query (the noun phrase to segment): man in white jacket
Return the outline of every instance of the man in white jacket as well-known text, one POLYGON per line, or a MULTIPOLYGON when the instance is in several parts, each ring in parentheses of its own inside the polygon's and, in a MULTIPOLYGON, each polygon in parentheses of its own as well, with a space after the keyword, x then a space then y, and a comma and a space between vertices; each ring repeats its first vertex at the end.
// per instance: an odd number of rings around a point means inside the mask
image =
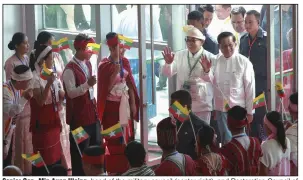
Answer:
POLYGON ((196 114, 199 118, 203 120, 208 124, 210 124, 210 120, 212 108, 213 91, 211 83, 205 82, 202 78, 203 74, 203 70, 200 62, 202 57, 206 57, 210 60, 215 60, 216 56, 205 50, 202 46, 205 40, 205 36, 196 28, 192 26, 188 26, 186 34, 186 41, 187 49, 180 51, 176 52, 176 54, 172 53, 170 49, 167 46, 162 53, 166 62, 162 70, 164 75, 171 77, 177 73, 177 86, 176 90, 184 89, 189 91, 191 95, 192 99, 192 112, 196 114))
POLYGON ((231 139, 232 135, 227 125, 227 113, 228 109, 225 102, 227 102, 230 108, 237 105, 246 108, 247 112, 247 119, 250 124, 253 119, 253 100, 255 96, 255 77, 253 68, 252 64, 249 59, 235 51, 236 43, 236 39, 234 35, 230 32, 222 32, 218 37, 219 47, 222 53, 216 60, 216 64, 211 67, 211 62, 209 62, 205 56, 202 60, 201 64, 204 70, 205 74, 203 78, 204 80, 212 83, 214 90, 214 110, 216 110, 216 118, 218 122, 218 126, 220 133, 221 139, 221 143, 224 144, 228 143, 231 139))

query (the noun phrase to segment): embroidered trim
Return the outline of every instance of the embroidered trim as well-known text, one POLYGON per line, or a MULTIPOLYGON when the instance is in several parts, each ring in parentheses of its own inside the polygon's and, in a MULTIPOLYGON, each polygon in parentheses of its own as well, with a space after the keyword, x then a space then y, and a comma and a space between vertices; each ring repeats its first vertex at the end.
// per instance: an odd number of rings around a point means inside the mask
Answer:
POLYGON ((205 163, 211 175, 213 175, 217 176, 217 171, 221 171, 222 169, 222 160, 220 155, 216 154, 211 152, 212 153, 210 153, 206 155, 201 157, 202 162, 205 163), (212 162, 211 159, 212 161, 215 157, 215 162, 212 162))

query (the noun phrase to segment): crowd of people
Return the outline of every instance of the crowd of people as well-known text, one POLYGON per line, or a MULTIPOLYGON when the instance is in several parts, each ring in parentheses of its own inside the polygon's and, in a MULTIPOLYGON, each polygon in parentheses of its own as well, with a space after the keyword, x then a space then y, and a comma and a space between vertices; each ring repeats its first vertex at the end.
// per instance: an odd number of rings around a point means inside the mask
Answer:
POLYGON ((254 10, 246 12, 242 6, 232 9, 227 5, 220 5, 218 18, 223 20, 229 17, 235 32, 221 30, 216 38, 212 38, 207 27, 211 24, 213 10, 210 4, 188 14, 188 25, 185 31, 187 49, 173 53, 168 46, 162 52, 165 62, 160 72, 169 78, 176 74, 177 78, 176 91, 170 95, 171 105, 178 102, 189 110, 188 119, 183 122, 172 115, 159 122, 157 126, 157 142, 162 151, 161 164, 155 167, 148 167, 146 163, 147 151, 141 143, 134 141, 135 134, 134 121, 139 121, 140 101, 129 61, 124 55, 126 49, 120 42, 117 32, 108 32, 105 40, 111 54, 99 63, 97 76, 93 74, 90 59, 93 53, 87 45, 96 41, 82 32, 75 37, 73 45, 76 52, 65 66, 61 56, 52 49, 53 35, 45 30, 39 34, 29 58, 29 45, 27 36, 20 32, 14 34, 8 48, 16 52, 5 63, 6 81, 3 86, 4 149, 4 175, 29 175, 38 176, 51 175, 96 176, 100 175, 149 176, 190 176, 197 175, 212 176, 229 175, 233 176, 282 175, 297 175, 297 147, 298 93, 288 94, 288 109, 294 122, 285 121, 278 111, 267 112, 266 107, 253 108, 255 97, 267 91, 267 34, 260 26, 260 13, 254 10), (100 132, 113 127, 117 124, 121 125, 123 135, 117 138, 103 138, 100 132), (42 156, 44 166, 37 166, 26 160, 21 154, 37 154, 42 156), (70 131, 83 127, 89 138, 79 143, 70 131), (212 118, 217 120, 218 132, 209 125, 212 118), (51 74, 43 76, 45 69, 51 70, 51 74), (94 96, 94 86, 97 86, 97 100, 94 96))

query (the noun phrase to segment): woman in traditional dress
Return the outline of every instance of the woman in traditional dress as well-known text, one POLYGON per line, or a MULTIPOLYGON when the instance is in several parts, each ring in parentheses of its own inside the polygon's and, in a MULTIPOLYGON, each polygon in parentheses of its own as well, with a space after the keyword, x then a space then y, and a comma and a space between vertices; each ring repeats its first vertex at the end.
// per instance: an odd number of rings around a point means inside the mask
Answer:
POLYGON ((260 172, 260 176, 290 176, 290 140, 286 137, 283 122, 282 122, 280 113, 276 112, 277 111, 273 111, 266 114, 264 118, 265 129, 268 135, 268 139, 261 144, 263 155, 260 159, 261 165, 260 172))
MULTIPOLYGON (((30 103, 28 102, 25 106, 23 110, 18 116, 16 120, 16 126, 12 144, 12 163, 21 169, 24 174, 29 175, 31 174, 32 169, 31 163, 22 158, 21 154, 25 153, 26 154, 31 154, 33 150, 32 143, 32 135, 29 131, 30 117, 30 103)), ((28 38, 23 32, 18 32, 13 35, 12 39, 8 45, 8 49, 16 51, 11 57, 6 60, 4 67, 5 72, 6 76, 6 80, 10 80, 12 72, 15 66, 24 65, 29 66, 29 59, 27 55, 29 48, 28 38)))
MULTIPOLYGON (((66 169, 71 170, 71 160, 70 151, 69 130, 69 126, 70 125, 66 124, 65 107, 61 103, 59 104, 60 108, 59 114, 60 118, 62 127, 61 135, 60 140, 61 138, 62 154, 62 163, 66 169)), ((34 45, 34 49, 31 54, 31 58, 32 56, 34 59, 35 54, 35 50, 40 46, 43 45, 50 46, 52 45, 52 41, 54 41, 54 35, 46 31, 42 31, 38 35, 34 45)), ((58 79, 62 82, 62 76, 64 68, 64 63, 60 54, 56 52, 52 52, 54 64, 53 68, 52 68, 57 75, 58 79)))
MULTIPOLYGON (((43 65, 43 71, 52 71, 53 66, 53 62, 52 49, 50 46, 42 45, 36 49, 34 59, 32 59, 30 64, 33 71, 33 88, 34 93, 33 98, 31 101, 31 116, 30 131, 32 132, 33 140, 33 147, 34 153, 40 153, 49 170, 53 164, 61 164, 61 152, 62 150, 60 141, 61 123, 59 113, 61 106, 59 105, 64 99, 65 94, 63 90, 63 86, 58 78, 56 78, 55 73, 51 73, 51 75, 45 76, 41 74, 43 65)), ((48 175, 44 167, 36 168, 38 167, 33 167, 33 175, 48 175)))
POLYGON ((216 137, 214 129, 210 127, 206 126, 204 127, 199 129, 198 133, 197 134, 197 146, 196 144, 197 150, 198 160, 196 160, 197 164, 197 175, 210 176, 223 176, 227 175, 226 168, 227 164, 227 160, 225 159, 223 155, 219 154, 214 151, 216 142, 216 137))

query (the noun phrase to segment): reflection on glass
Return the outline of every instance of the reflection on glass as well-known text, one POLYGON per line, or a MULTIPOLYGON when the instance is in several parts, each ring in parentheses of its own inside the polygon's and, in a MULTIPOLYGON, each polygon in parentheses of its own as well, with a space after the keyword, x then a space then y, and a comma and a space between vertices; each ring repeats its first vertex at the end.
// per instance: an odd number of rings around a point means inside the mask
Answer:
MULTIPOLYGON (((163 81, 164 84, 162 89, 156 89, 156 85, 159 84, 159 78, 163 77, 160 71, 161 71, 161 67, 164 63, 161 51, 154 51, 154 60, 155 58, 154 65, 155 69, 154 70, 154 74, 152 74, 152 69, 151 58, 145 60, 147 73, 146 74, 146 92, 143 93, 147 100, 147 114, 148 132, 144 133, 148 136, 148 148, 147 146, 149 159, 150 160, 161 157, 161 151, 157 144, 156 126, 158 122, 168 116, 168 95, 167 78, 163 78, 167 79, 163 81), (155 104, 152 103, 152 87, 154 87, 155 97, 155 104), (152 76, 154 76, 154 86, 152 86, 152 76)), ((129 56, 131 57, 125 56, 129 59, 135 82, 139 92, 140 91, 139 80, 139 61, 138 57, 129 56)), ((136 133, 135 137, 137 141, 140 141, 140 122, 135 125, 136 133)), ((151 51, 146 49, 146 57, 151 57, 151 51)), ((136 48, 131 48, 135 51, 139 50, 136 48)))
POLYGON ((44 25, 45 28, 52 28, 65 30, 72 31, 78 31, 95 32, 96 28, 95 11, 95 5, 43 5, 44 13, 45 20, 44 25))
POLYGON ((292 5, 282 5, 282 35, 283 47, 282 54, 282 65, 280 59, 280 43, 281 45, 280 36, 280 31, 279 6, 276 6, 274 18, 275 18, 275 22, 274 26, 275 30, 275 45, 276 53, 275 70, 276 74, 275 78, 276 82, 281 82, 281 77, 280 73, 281 67, 283 67, 283 71, 282 75, 283 79, 283 86, 285 93, 285 97, 281 100, 277 95, 276 103, 276 107, 277 111, 285 113, 284 115, 284 119, 290 119, 288 108, 289 102, 289 97, 293 91, 292 87, 294 82, 293 64, 293 60, 292 53, 293 47, 292 22, 292 5))
MULTIPOLYGON (((151 123, 148 128, 149 129, 148 133, 149 155, 149 161, 151 161, 162 156, 161 151, 157 144, 157 136, 156 127, 159 122, 163 119, 169 116, 168 107, 169 109, 169 101, 168 84, 167 77, 162 74, 161 69, 164 64, 164 60, 161 51, 154 51, 154 74, 152 74, 152 66, 150 58, 146 61, 147 73, 147 90, 148 114, 148 119, 151 123), (152 88, 154 88, 155 96, 155 104, 152 104, 152 88), (152 76, 154 76, 154 86, 152 86, 152 76)), ((148 53, 148 50, 145 52, 148 53)))
MULTIPOLYGON (((137 5, 113 5, 112 8, 113 24, 113 28, 115 32, 122 34, 127 37, 129 37, 133 39, 138 39, 138 26, 137 5)), ((165 34, 165 40, 163 37, 163 33, 167 32, 167 26, 169 19, 168 9, 170 5, 153 5, 153 23, 154 37, 154 41, 162 42, 163 41, 167 41, 167 34, 165 34)), ((150 5, 146 5, 145 8, 145 24, 146 36, 146 40, 150 40, 150 5)))

